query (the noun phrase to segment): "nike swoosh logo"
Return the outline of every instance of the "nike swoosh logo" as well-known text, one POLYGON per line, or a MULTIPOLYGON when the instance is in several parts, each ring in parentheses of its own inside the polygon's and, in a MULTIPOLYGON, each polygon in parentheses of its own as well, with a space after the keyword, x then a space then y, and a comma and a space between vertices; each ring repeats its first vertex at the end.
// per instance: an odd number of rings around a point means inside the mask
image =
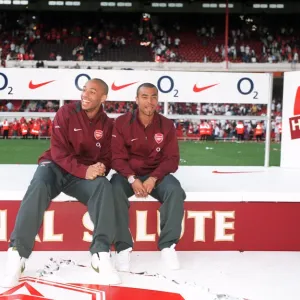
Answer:
POLYGON ((95 268, 92 263, 91 265, 95 272, 96 271, 98 274, 99 272, 99 267, 95 268))
POLYGON ((193 91, 196 93, 201 92, 205 90, 215 86, 219 84, 215 84, 211 85, 198 88, 196 84, 195 84, 193 88, 193 91))
POLYGON ((124 84, 126 85, 121 85, 119 86, 115 85, 115 83, 112 84, 112 89, 113 91, 117 91, 132 85, 138 82, 131 82, 133 83, 124 84))
POLYGON ((25 268, 25 264, 23 264, 21 268, 21 274, 24 272, 25 268))
POLYGON ((79 131, 83 129, 80 129, 74 128, 74 131, 79 131))
POLYGON ((245 173, 243 174, 248 173, 261 173, 265 171, 231 171, 233 172, 226 171, 228 172, 224 171, 218 171, 214 170, 216 171, 212 171, 212 173, 217 174, 241 174, 245 173))
POLYGON ((134 138, 136 139, 131 139, 132 142, 136 140, 138 140, 138 138, 134 138))
POLYGON ((54 82, 55 80, 44 82, 37 84, 32 83, 32 79, 29 83, 29 88, 32 89, 36 89, 43 86, 48 84, 54 82))

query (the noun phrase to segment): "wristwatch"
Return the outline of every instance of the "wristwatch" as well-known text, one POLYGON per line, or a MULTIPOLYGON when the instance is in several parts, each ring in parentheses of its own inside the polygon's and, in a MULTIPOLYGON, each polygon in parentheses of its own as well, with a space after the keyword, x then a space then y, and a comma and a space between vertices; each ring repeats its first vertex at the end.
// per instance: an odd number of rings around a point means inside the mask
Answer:
POLYGON ((132 175, 128 177, 128 180, 129 184, 133 184, 137 177, 134 175, 132 175))

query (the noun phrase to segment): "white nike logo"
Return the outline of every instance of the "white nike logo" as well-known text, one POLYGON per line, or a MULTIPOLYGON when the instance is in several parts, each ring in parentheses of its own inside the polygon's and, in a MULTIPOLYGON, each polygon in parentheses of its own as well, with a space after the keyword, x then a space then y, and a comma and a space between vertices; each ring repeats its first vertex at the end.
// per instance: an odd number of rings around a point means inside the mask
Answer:
POLYGON ((59 128, 61 127, 57 125, 56 127, 55 125, 55 128, 59 128))
POLYGON ((83 129, 80 129, 74 128, 74 131, 79 131, 83 129))
POLYGON ((131 139, 132 142, 136 140, 138 140, 138 138, 134 138, 136 139, 131 139))

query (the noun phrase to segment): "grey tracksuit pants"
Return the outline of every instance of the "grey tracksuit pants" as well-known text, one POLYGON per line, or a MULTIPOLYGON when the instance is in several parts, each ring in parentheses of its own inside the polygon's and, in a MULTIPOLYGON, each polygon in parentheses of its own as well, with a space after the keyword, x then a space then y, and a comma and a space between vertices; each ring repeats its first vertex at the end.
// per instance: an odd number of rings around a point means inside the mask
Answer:
POLYGON ((43 220, 44 213, 48 207, 52 199, 62 192, 77 199, 87 207, 90 217, 94 225, 93 239, 90 248, 90 253, 104 252, 108 252, 115 236, 115 211, 111 184, 106 177, 99 177, 94 180, 89 180, 81 179, 63 171, 59 166, 52 162, 44 161, 38 167, 23 199, 16 219, 15 226, 10 239, 10 247, 16 247, 21 257, 28 258, 30 255, 34 246, 35 239, 43 220))
MULTIPOLYGON (((178 242, 181 234, 181 227, 184 210, 183 204, 186 197, 186 195, 179 182, 173 175, 166 175, 163 179, 151 192, 151 196, 158 200, 161 204, 160 211, 160 221, 161 233, 159 238, 158 247, 161 251, 164 248, 169 247, 173 244, 178 242)), ((133 246, 132 237, 129 228, 129 216, 128 212, 130 205, 128 198, 134 194, 133 190, 127 179, 119 174, 114 174, 111 180, 115 202, 116 220, 116 233, 115 244, 117 252, 119 252, 133 246)), ((149 176, 138 177, 143 183, 149 176)))

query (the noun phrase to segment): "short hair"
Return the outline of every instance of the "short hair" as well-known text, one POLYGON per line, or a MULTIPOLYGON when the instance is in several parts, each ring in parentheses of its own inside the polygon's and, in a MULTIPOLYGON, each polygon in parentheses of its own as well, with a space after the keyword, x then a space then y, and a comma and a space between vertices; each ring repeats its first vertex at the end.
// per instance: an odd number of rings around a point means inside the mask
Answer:
POLYGON ((140 85, 137 89, 137 91, 136 95, 138 96, 139 93, 141 88, 145 87, 146 88, 155 88, 158 93, 158 89, 154 84, 150 83, 146 82, 148 83, 144 83, 140 85))
POLYGON ((104 90, 104 94, 107 95, 108 95, 109 89, 109 88, 106 82, 99 78, 94 78, 89 81, 94 81, 98 83, 104 90))

